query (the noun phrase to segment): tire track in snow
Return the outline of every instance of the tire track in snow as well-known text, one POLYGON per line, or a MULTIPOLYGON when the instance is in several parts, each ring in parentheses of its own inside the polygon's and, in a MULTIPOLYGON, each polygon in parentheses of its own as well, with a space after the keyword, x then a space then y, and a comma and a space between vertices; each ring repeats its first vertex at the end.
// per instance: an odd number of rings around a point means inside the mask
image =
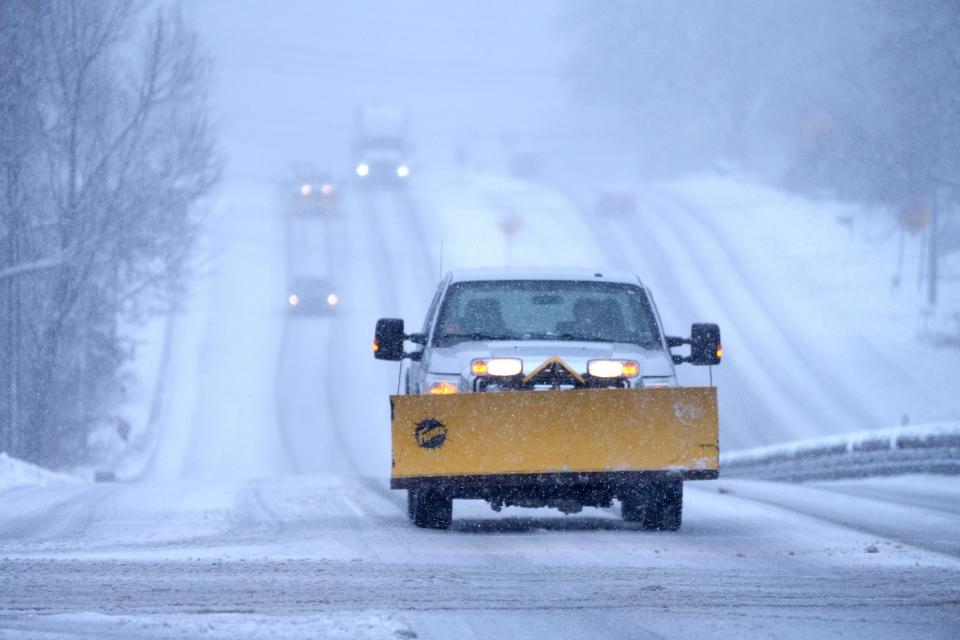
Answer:
MULTIPOLYGON (((730 297, 722 294, 725 290, 714 271, 699 264, 696 251, 678 233, 672 225, 666 223, 663 208, 654 210, 658 213, 644 221, 632 220, 633 235, 641 238, 646 250, 657 256, 663 265, 669 265, 672 258, 663 245, 675 247, 687 257, 686 263, 705 286, 695 287, 701 300, 721 313, 736 335, 740 335, 741 341, 732 345, 742 344, 745 348, 735 354, 741 361, 742 367, 734 367, 724 372, 724 376, 732 374, 735 378, 727 388, 753 390, 750 395, 735 398, 741 406, 740 415, 747 417, 752 439, 739 441, 743 447, 810 434, 806 429, 797 430, 797 424, 782 418, 783 414, 804 416, 808 424, 820 425, 836 423, 836 416, 822 406, 804 402, 805 398, 799 397, 796 385, 788 384, 787 379, 796 375, 789 363, 783 365, 785 370, 766 375, 750 375, 750 373, 765 372, 766 368, 762 356, 753 347, 752 337, 742 328, 744 309, 732 309, 730 297), (755 420, 752 415, 759 404, 765 416, 762 421, 755 420), (775 429, 770 429, 770 425, 780 425, 779 439, 775 429), (657 239, 648 237, 652 228, 657 239), (793 407, 788 413, 784 407, 793 407)), ((662 269, 662 274, 671 282, 669 291, 691 291, 690 283, 680 283, 672 269, 662 269)), ((687 303, 690 308, 696 307, 688 296, 687 303)))
POLYGON ((113 485, 94 484, 80 486, 79 491, 39 511, 21 518, 15 518, 0 526, 0 540, 12 540, 44 543, 60 540, 75 540, 83 537, 97 520, 104 504, 126 488, 121 485, 113 485))
MULTIPOLYGON (((639 273, 644 284, 649 287, 654 280, 659 286, 650 287, 660 310, 669 310, 674 317, 692 319, 696 317, 688 293, 691 288, 689 283, 681 283, 671 267, 672 257, 650 235, 648 225, 640 228, 640 222, 635 220, 631 226, 624 220, 613 220, 603 216, 600 222, 575 196, 570 196, 594 237, 595 243, 600 248, 608 262, 616 269, 631 273, 639 273), (628 237, 641 246, 639 252, 636 245, 627 242, 628 237)), ((774 422, 776 413, 765 401, 748 407, 738 396, 727 397, 721 396, 723 404, 732 403, 739 407, 739 415, 753 414, 751 419, 737 425, 738 429, 749 434, 748 438, 742 439, 745 444, 764 442, 769 436, 769 431, 765 426, 774 422)), ((732 378, 730 386, 736 388, 747 383, 738 370, 723 371, 723 376, 732 378)), ((681 369, 677 374, 682 380, 684 373, 681 369)), ((726 433, 721 427, 721 438, 726 433)))
MULTIPOLYGON (((796 342, 784 329, 783 324, 771 311, 772 306, 763 293, 763 288, 758 286, 736 258, 726 242, 721 241, 710 244, 721 256, 738 281, 740 286, 755 302, 755 311, 773 331, 781 347, 791 354, 789 372, 795 375, 795 367, 801 367, 806 370, 805 379, 818 382, 820 396, 830 398, 835 405, 830 413, 837 409, 845 411, 852 420, 852 427, 859 429, 876 428, 883 420, 868 412, 861 405, 851 406, 852 395, 844 390, 844 381, 835 376, 830 367, 819 366, 809 358, 808 349, 795 348, 796 342)), ((722 238, 723 234, 705 213, 662 189, 658 188, 653 190, 660 198, 687 213, 686 220, 699 226, 702 232, 709 237, 722 238)))
POLYGON ((797 514, 848 530, 877 536, 906 545, 960 559, 960 546, 955 533, 960 527, 960 517, 950 512, 850 494, 829 491, 817 486, 746 480, 721 481, 721 486, 725 487, 737 498, 766 505, 797 514), (936 523, 936 530, 929 530, 936 523))
MULTIPOLYGON (((917 368, 904 366, 890 357, 870 340, 861 335, 856 337, 857 344, 849 349, 856 354, 869 354, 869 358, 862 358, 861 362, 868 361, 873 375, 878 375, 877 368, 882 369, 885 383, 890 386, 902 385, 905 380, 910 382, 912 392, 927 399, 929 404, 935 404, 933 396, 929 395, 929 379, 916 377, 917 368)), ((783 331, 783 322, 794 322, 796 317, 774 318, 771 310, 776 307, 769 299, 764 288, 756 286, 755 279, 749 270, 745 269, 739 261, 734 260, 727 242, 721 242, 718 247, 723 250, 730 263, 737 272, 739 277, 755 295, 770 320, 790 344, 794 344, 796 340, 783 331)), ((694 204, 680 195, 661 187, 656 190, 661 197, 674 203, 688 214, 714 238, 726 238, 726 233, 702 207, 694 204)), ((869 413, 869 407, 861 405, 857 408, 861 414, 870 416, 868 428, 873 428, 886 420, 881 415, 869 413)), ((846 378, 834 374, 827 388, 831 390, 844 387, 846 378)), ((807 344, 811 342, 803 331, 792 332, 807 344)), ((804 356, 812 350, 808 348, 794 349, 795 354, 804 356)), ((856 398, 854 394, 846 393, 841 396, 843 400, 856 398)), ((889 416, 888 420, 899 416, 889 416)), ((822 369, 814 367, 818 372, 822 369)), ((813 349, 818 347, 815 342, 813 349)))

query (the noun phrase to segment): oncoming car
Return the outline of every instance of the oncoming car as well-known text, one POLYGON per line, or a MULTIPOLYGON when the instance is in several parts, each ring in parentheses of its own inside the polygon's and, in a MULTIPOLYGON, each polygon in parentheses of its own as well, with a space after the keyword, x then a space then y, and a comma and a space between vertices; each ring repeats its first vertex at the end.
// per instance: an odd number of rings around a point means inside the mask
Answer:
POLYGON ((441 281, 421 332, 406 334, 402 319, 380 319, 373 346, 377 359, 407 360, 400 394, 391 397, 392 445, 392 488, 408 490, 409 515, 419 527, 450 527, 453 498, 485 499, 496 511, 505 506, 554 507, 571 514, 586 506, 605 507, 619 499, 623 517, 648 529, 677 529, 681 525, 683 480, 717 478, 719 457, 715 387, 679 388, 675 364, 719 365, 722 353, 719 328, 713 324, 693 324, 689 339, 665 335, 650 291, 634 276, 582 270, 524 270, 484 269, 451 272, 441 281), (670 349, 690 345, 688 356, 673 354, 670 349), (423 348, 407 351, 405 341, 423 348))
POLYGON ((300 277, 293 280, 288 287, 287 300, 288 310, 292 313, 308 315, 320 315, 332 313, 340 302, 339 296, 329 279, 317 277, 300 277))
POLYGON ((298 213, 306 213, 333 214, 339 211, 342 196, 340 187, 328 173, 301 173, 292 182, 292 192, 290 196, 292 210, 298 213))

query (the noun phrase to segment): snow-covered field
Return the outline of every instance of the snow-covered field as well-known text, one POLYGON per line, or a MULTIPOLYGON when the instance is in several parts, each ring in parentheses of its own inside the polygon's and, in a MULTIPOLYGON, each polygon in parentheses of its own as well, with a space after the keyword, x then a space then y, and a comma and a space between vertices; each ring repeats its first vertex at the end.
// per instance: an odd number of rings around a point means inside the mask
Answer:
MULTIPOLYGON (((286 201, 269 185, 229 184, 211 226, 211 266, 184 312, 176 318, 149 463, 134 481, 110 484, 67 482, 0 457, 0 638, 190 637, 373 638, 794 637, 951 638, 960 624, 960 482, 955 478, 912 477, 788 485, 743 480, 688 484, 683 528, 677 533, 643 533, 622 522, 616 508, 566 517, 555 512, 509 509, 497 515, 480 503, 457 502, 451 532, 415 530, 408 522, 401 493, 387 490, 389 459, 387 394, 396 388, 397 367, 371 358, 370 341, 375 318, 392 316, 419 326, 441 269, 484 264, 569 264, 635 270, 652 286, 669 329, 682 334, 690 321, 717 320, 724 330, 727 359, 713 374, 720 390, 724 450, 899 424, 904 413, 912 422, 957 419, 960 406, 946 375, 957 363, 957 354, 925 343, 905 290, 891 295, 888 277, 874 277, 888 260, 890 243, 869 241, 836 225, 836 208, 799 202, 770 190, 709 178, 644 187, 643 207, 634 218, 601 218, 557 190, 492 176, 423 175, 409 194, 348 193, 339 216, 286 215, 286 201), (285 309, 287 281, 304 274, 329 276, 337 285, 341 302, 332 316, 292 316, 285 309), (776 229, 806 225, 835 232, 841 237, 778 245, 776 229), (846 259, 849 246, 873 267, 846 259), (736 231, 748 224, 757 244, 736 231), (848 317, 858 309, 872 321, 848 317)), ((685 367, 684 381, 702 384, 707 373, 685 367)))

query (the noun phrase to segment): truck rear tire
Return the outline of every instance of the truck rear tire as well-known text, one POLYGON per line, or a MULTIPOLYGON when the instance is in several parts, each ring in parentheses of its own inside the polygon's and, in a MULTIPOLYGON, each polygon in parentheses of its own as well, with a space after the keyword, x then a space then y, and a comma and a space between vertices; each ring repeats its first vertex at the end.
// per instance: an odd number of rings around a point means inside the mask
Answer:
POLYGON ((675 531, 679 529, 682 523, 683 485, 682 480, 668 480, 654 483, 628 495, 621 496, 622 516, 627 522, 640 522, 643 529, 659 531, 675 531))
POLYGON ((447 529, 451 526, 453 499, 437 492, 428 490, 409 490, 408 495, 408 513, 416 526, 422 528, 447 529))

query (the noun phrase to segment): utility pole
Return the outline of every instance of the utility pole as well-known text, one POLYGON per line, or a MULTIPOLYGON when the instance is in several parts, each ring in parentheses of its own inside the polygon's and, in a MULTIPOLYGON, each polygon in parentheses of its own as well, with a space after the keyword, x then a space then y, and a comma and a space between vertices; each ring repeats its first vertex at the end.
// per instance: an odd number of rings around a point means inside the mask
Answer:
MULTIPOLYGON (((7 407, 8 415, 5 438, 2 444, 11 455, 19 454, 21 355, 21 323, 20 294, 21 288, 18 274, 8 279, 6 288, 7 336, 8 369, 7 376, 7 407)), ((6 164, 6 203, 8 210, 8 231, 7 246, 10 265, 18 265, 21 258, 21 206, 19 188, 19 168, 16 161, 6 164)))
POLYGON ((941 188, 935 188, 931 210, 928 241, 929 244, 927 253, 928 263, 927 273, 928 279, 928 294, 927 299, 928 305, 932 308, 936 306, 938 293, 938 220, 941 203, 941 188))

